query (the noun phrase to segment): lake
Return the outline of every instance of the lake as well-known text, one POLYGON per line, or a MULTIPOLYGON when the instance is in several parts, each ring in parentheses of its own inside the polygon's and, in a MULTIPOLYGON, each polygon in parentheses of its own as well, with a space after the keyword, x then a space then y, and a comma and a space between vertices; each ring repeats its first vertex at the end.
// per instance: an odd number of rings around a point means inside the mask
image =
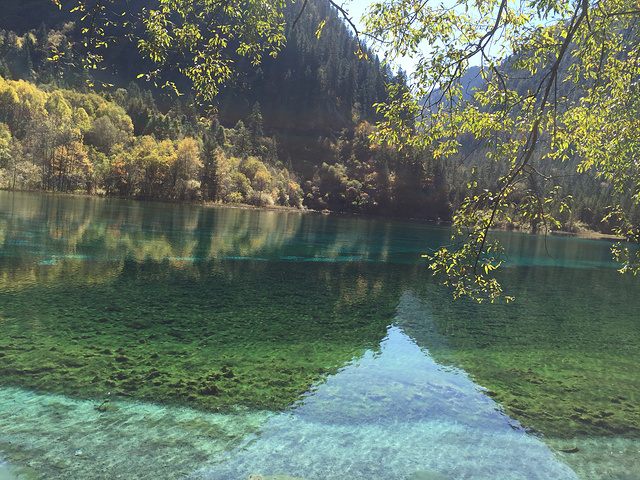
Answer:
POLYGON ((402 221, 5 192, 0 196, 0 479, 174 479, 243 480, 260 474, 264 480, 523 479, 640 479, 640 279, 618 274, 606 241, 496 233, 510 254, 499 280, 516 302, 492 304, 452 299, 451 291, 435 282, 422 255, 449 241, 449 228, 402 221))

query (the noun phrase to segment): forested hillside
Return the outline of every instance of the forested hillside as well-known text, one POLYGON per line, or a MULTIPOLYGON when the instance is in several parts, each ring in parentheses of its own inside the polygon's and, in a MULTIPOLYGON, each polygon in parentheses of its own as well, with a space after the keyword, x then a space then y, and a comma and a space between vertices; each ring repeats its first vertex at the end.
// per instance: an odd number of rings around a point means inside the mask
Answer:
MULTIPOLYGON (((629 191, 623 195, 616 193, 614 185, 591 172, 578 168, 583 159, 576 152, 564 158, 553 158, 546 155, 550 150, 551 135, 545 133, 537 141, 538 148, 532 160, 536 166, 533 174, 523 175, 515 192, 511 197, 512 203, 509 218, 496 218, 498 226, 536 231, 544 227, 541 219, 529 213, 540 208, 536 204, 537 195, 549 196, 544 206, 547 212, 560 223, 560 228, 570 233, 586 228, 610 234, 618 223, 614 217, 602 220, 609 212, 611 203, 623 205, 631 214, 630 221, 640 222, 640 212, 635 206, 632 197, 635 192, 629 191)), ((495 146, 485 139, 479 141, 471 135, 464 135, 459 138, 461 145, 460 151, 446 160, 444 169, 451 202, 457 209, 467 197, 479 196, 483 192, 497 190, 502 178, 509 172, 509 164, 492 160, 495 155, 495 146)), ((514 61, 523 59, 515 55, 501 65, 501 75, 505 82, 505 90, 514 91, 523 96, 531 95, 544 77, 544 72, 530 75, 513 68, 514 61)), ((561 63, 559 71, 560 84, 553 95, 562 101, 557 104, 560 112, 571 101, 576 101, 584 95, 586 86, 564 81, 567 77, 569 68, 577 60, 571 59, 561 63)), ((466 97, 470 99, 476 91, 483 93, 487 90, 482 83, 478 69, 472 68, 461 81, 466 97)), ((519 112, 515 107, 509 116, 516 118, 519 112)), ((476 102, 478 110, 491 111, 476 102)), ((554 230, 559 228, 550 222, 547 226, 554 230)))
MULTIPOLYGON (((266 58, 257 69, 237 59, 238 78, 218 94, 216 112, 196 105, 186 83, 176 80, 185 97, 168 97, 165 92, 135 80, 144 63, 125 37, 106 49, 101 71, 82 69, 82 49, 78 41, 81 31, 76 17, 55 13, 51 27, 36 14, 29 17, 19 5, 3 13, 0 40, 0 120, 2 127, 1 183, 4 187, 92 193, 150 199, 237 202, 265 205, 305 206, 311 209, 418 217, 433 220, 450 220, 451 210, 442 167, 427 154, 372 145, 369 138, 377 119, 373 104, 386 98, 386 83, 405 83, 404 73, 394 77, 371 53, 368 59, 357 57, 358 43, 325 0, 309 1, 296 27, 291 27, 301 8, 296 3, 287 9, 287 45, 276 58, 266 58), (324 20, 322 36, 315 33, 324 20)), ((134 2, 135 9, 149 2, 134 2)))

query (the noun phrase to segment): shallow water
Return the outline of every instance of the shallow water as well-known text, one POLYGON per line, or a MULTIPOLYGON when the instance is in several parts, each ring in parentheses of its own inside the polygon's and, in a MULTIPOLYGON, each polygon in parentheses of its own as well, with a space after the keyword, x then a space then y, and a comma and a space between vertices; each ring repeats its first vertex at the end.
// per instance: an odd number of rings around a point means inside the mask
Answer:
POLYGON ((518 301, 504 306, 451 300, 450 292, 434 283, 421 255, 447 241, 448 229, 411 223, 368 219, 0 192, 0 456, 16 468, 28 468, 33 478, 61 479, 166 478, 246 479, 251 473, 309 479, 544 478, 640 478, 640 443, 638 279, 617 274, 605 242, 499 233, 511 256, 502 280, 518 301))

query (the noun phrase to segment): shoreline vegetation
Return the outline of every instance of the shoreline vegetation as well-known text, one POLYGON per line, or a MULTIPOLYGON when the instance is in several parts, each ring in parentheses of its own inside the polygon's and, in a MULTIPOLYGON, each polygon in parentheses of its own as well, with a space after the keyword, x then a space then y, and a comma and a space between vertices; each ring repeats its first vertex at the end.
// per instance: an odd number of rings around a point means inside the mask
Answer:
MULTIPOLYGON (((51 192, 35 190, 29 190, 9 189, 5 187, 0 187, 0 191, 52 195, 75 196, 94 198, 117 198, 123 200, 140 201, 163 202, 174 204, 185 204, 210 208, 224 208, 265 211, 300 213, 305 213, 321 215, 328 215, 351 216, 399 221, 404 221, 445 225, 451 225, 451 222, 426 220, 422 218, 399 217, 358 213, 337 212, 329 210, 316 210, 303 206, 263 205, 255 205, 244 203, 231 203, 204 201, 176 201, 157 199, 142 199, 123 197, 108 197, 104 195, 75 192, 51 192)), ((491 231, 505 231, 517 233, 524 233, 534 235, 547 235, 613 242, 624 241, 625 237, 600 232, 583 227, 576 228, 574 231, 541 229, 537 232, 532 232, 530 228, 521 225, 513 224, 505 225, 499 224, 491 228, 491 231)))
POLYGON ((178 105, 165 114, 159 112, 151 95, 143 92, 135 85, 100 94, 6 79, 0 76, 0 187, 24 191, 83 192, 111 197, 188 202, 220 202, 224 204, 247 204, 262 207, 279 206, 390 217, 405 217, 447 222, 452 220, 453 207, 443 165, 427 152, 407 151, 377 144, 370 139, 377 128, 367 120, 354 120, 352 125, 337 132, 327 132, 314 139, 296 137, 296 133, 287 130, 267 132, 260 104, 256 101, 251 113, 231 127, 222 125, 216 116, 202 117, 190 106, 178 105), (146 108, 139 112, 141 102, 146 108))

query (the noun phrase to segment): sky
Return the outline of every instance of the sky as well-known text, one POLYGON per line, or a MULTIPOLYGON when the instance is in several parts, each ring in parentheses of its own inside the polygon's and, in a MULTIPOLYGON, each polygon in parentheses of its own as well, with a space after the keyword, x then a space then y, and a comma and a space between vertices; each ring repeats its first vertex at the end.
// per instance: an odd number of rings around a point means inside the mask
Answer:
MULTIPOLYGON (((363 25, 360 21, 368 6, 376 0, 334 0, 337 4, 342 5, 349 13, 352 19, 359 29, 363 29, 363 25)), ((399 66, 409 74, 413 71, 416 63, 413 59, 406 57, 398 61, 399 66)), ((454 4, 455 0, 430 0, 429 3, 434 6, 442 4, 449 6, 454 4)), ((479 55, 476 59, 471 59, 471 65, 479 65, 480 61, 479 55)), ((428 51, 429 47, 426 43, 423 47, 423 51, 428 51)), ((493 50, 497 50, 497 47, 493 50)))
MULTIPOLYGON (((352 19, 361 32, 363 25, 360 21, 368 6, 373 3, 374 0, 344 0, 344 7, 349 13, 352 19)), ((399 61, 399 66, 408 73, 412 72, 415 66, 415 61, 408 57, 406 57, 399 61)), ((340 4, 338 0, 336 0, 336 3, 340 4)))
MULTIPOLYGON (((361 32, 364 28, 361 18, 367 9, 367 7, 377 0, 333 0, 339 5, 343 5, 343 8, 348 11, 352 19, 361 32)), ((404 57, 396 61, 396 64, 406 72, 410 77, 416 65, 416 61, 409 57, 404 57)), ((431 4, 435 5, 444 4, 453 4, 453 0, 432 0, 431 4)), ((429 47, 425 43, 424 48, 424 52, 428 51, 429 47)), ((393 65, 391 69, 396 70, 393 65)))

